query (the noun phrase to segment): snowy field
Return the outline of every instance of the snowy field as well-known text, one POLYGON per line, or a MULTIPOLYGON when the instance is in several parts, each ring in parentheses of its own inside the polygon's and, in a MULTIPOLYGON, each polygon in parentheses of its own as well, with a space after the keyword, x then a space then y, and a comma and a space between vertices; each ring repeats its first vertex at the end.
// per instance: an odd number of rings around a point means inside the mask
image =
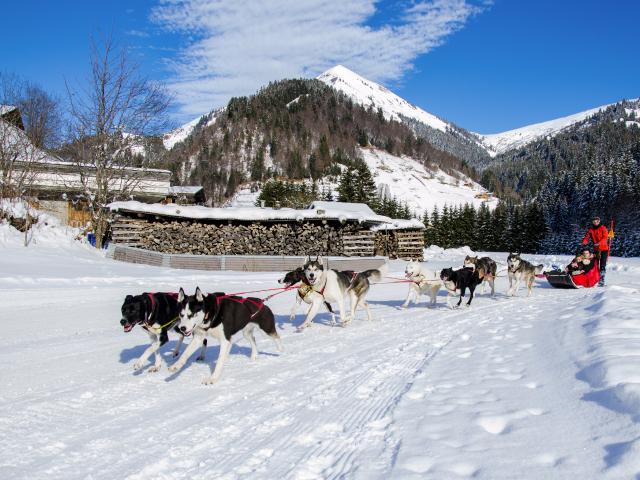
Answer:
MULTIPOLYGON (((251 363, 248 346, 240 335, 219 384, 205 388, 199 381, 208 374, 219 347, 212 341, 204 364, 191 361, 179 374, 134 372, 131 365, 147 346, 147 335, 138 327, 126 335, 119 324, 120 306, 125 294, 199 287, 230 292, 275 287, 278 273, 207 273, 132 265, 110 261, 88 247, 75 244, 54 229, 37 231, 35 244, 26 249, 20 246, 21 236, 0 224, 0 359, 2 363, 0 398, 0 479, 385 479, 389 478, 416 479, 625 479, 640 478, 640 259, 612 259, 607 289, 557 291, 538 280, 532 297, 506 298, 507 278, 498 279, 498 296, 478 295, 470 309, 448 310, 442 291, 436 308, 399 309, 408 288, 403 283, 373 286, 369 298, 375 321, 368 323, 362 313, 348 328, 330 327, 325 313, 313 327, 299 334, 294 330, 304 317, 288 320, 293 291, 270 300, 286 350, 278 355, 271 340, 258 332, 259 359, 251 363)), ((433 269, 462 264, 464 250, 428 254, 433 269)), ((545 264, 565 262, 566 258, 543 257, 545 264)), ((175 340, 174 336, 163 351, 166 363, 175 340)), ((404 263, 392 262, 392 274, 399 275, 404 263)), ((506 253, 492 255, 504 263, 506 253)))

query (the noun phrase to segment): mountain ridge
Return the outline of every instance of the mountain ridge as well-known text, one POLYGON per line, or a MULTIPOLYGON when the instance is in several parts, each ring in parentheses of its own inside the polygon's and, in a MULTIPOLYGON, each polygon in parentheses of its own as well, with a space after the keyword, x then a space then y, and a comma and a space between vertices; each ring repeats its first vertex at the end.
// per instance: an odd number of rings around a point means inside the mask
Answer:
MULTIPOLYGON (((386 119, 391 119, 407 123, 417 135, 422 136, 441 149, 455 155, 465 155, 474 164, 473 157, 482 155, 478 148, 490 158, 529 144, 547 136, 553 136, 607 108, 625 101, 623 98, 617 102, 602 105, 569 115, 535 123, 493 134, 483 134, 467 130, 452 122, 441 118, 409 102, 382 85, 363 77, 342 65, 336 65, 316 77, 321 82, 344 93, 357 103, 363 106, 381 110, 386 119)), ((223 111, 225 106, 201 116, 163 135, 163 143, 168 150, 189 137, 206 118, 208 126, 215 121, 216 113, 223 111)))

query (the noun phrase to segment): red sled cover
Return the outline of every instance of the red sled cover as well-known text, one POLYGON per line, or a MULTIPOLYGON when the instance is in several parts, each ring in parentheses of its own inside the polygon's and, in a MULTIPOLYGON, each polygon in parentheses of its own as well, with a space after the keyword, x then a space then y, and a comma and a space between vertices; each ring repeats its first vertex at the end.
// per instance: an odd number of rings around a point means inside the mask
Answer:
POLYGON ((600 274, 599 269, 597 263, 590 271, 585 274, 575 275, 571 277, 575 285, 587 288, 593 287, 599 282, 600 278, 600 274))

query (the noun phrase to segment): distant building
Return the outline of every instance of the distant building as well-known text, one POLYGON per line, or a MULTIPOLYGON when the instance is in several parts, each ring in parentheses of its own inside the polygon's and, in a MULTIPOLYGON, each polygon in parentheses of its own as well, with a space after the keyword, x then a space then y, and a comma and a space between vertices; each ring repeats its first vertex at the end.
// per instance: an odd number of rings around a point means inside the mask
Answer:
MULTIPOLYGON (((33 146, 27 137, 19 110, 15 107, 0 105, 0 155, 11 158, 13 175, 29 176, 23 191, 42 209, 47 211, 57 217, 65 224, 78 227, 86 225, 90 218, 86 203, 83 198, 86 183, 90 189, 95 182, 94 167, 90 165, 82 166, 83 178, 80 174, 80 166, 74 162, 67 161, 33 146)), ((194 204, 204 200, 204 192, 202 187, 170 187, 171 174, 169 170, 146 168, 123 167, 118 178, 113 178, 111 188, 116 192, 126 189, 131 192, 128 199, 151 203, 166 201, 170 198, 194 204)), ((0 162, 0 180, 2 177, 2 162, 0 162)))
POLYGON ((176 203, 182 205, 204 205, 206 202, 206 198, 203 186, 170 186, 167 194, 163 203, 169 204, 170 203, 176 203))

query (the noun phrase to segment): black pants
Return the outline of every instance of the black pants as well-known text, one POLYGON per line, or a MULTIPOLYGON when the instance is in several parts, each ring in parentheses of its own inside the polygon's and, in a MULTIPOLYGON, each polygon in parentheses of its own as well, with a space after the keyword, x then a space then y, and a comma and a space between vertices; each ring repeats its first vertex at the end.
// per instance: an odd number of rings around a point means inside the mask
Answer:
POLYGON ((606 266, 609 254, 609 251, 599 251, 598 254, 599 268, 602 273, 606 270, 606 266))

